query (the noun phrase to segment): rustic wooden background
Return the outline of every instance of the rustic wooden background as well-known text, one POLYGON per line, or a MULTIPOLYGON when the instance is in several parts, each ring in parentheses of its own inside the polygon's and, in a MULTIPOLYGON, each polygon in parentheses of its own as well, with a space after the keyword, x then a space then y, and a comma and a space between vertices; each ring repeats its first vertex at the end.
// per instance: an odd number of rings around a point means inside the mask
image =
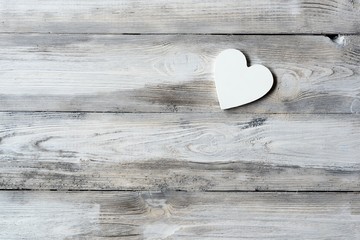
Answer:
POLYGON ((0 190, 0 239, 277 239, 360 239, 360 0, 232 0, 213 1, 187 0, 0 0, 0 190), (276 80, 275 86, 265 98, 243 107, 221 112, 217 101, 212 70, 215 56, 225 48, 235 48, 244 52, 251 64, 260 63, 270 68, 276 80))

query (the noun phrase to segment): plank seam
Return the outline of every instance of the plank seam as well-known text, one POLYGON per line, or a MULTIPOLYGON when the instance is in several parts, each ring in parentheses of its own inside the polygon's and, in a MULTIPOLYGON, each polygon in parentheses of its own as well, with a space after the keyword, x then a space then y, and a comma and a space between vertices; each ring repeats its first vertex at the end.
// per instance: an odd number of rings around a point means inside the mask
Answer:
POLYGON ((181 189, 167 190, 156 189, 142 190, 130 189, 126 190, 106 189, 29 189, 23 188, 25 189, 0 189, 0 192, 11 191, 15 192, 16 191, 21 191, 44 192, 165 192, 187 192, 192 193, 190 192, 215 193, 359 193, 360 195, 360 190, 328 190, 330 191, 324 190, 213 190, 195 191, 179 190, 181 189))
POLYGON ((130 36, 159 36, 174 35, 174 36, 178 35, 201 36, 213 35, 216 36, 335 36, 339 35, 352 36, 359 36, 360 32, 340 32, 318 33, 274 33, 275 34, 267 33, 101 33, 97 32, 79 33, 55 32, 0 32, 0 35, 28 35, 32 34, 45 35, 111 35, 120 35, 130 36))
MULTIPOLYGON (((263 112, 265 113, 259 112, 233 112, 233 110, 228 110, 220 111, 220 106, 218 111, 209 112, 199 111, 190 111, 172 112, 168 112, 164 111, 160 112, 144 112, 140 111, 136 112, 120 111, 25 111, 27 110, 21 111, 6 111, 0 110, 0 113, 6 113, 10 114, 15 113, 44 113, 73 114, 79 113, 90 114, 181 114, 179 115, 186 114, 201 114, 205 113, 210 114, 217 114, 226 113, 240 115, 249 115, 247 114, 259 115, 310 115, 308 116, 315 115, 350 115, 348 116, 360 115, 356 113, 342 112, 338 113, 334 112, 324 113, 319 112, 319 113, 314 112, 314 113, 291 113, 263 112)), ((238 108, 233 108, 238 110, 242 107, 238 108)))

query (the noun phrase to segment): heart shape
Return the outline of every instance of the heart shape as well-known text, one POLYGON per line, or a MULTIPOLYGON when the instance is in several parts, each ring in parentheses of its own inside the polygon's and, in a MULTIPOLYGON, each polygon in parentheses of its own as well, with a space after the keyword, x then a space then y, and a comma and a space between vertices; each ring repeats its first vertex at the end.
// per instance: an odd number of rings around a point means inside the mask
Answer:
POLYGON ((262 65, 256 64, 248 67, 245 55, 241 51, 234 49, 228 49, 221 52, 217 57, 215 61, 215 81, 216 89, 221 109, 227 109, 240 106, 254 101, 264 96, 271 88, 274 82, 272 74, 269 69, 262 65))

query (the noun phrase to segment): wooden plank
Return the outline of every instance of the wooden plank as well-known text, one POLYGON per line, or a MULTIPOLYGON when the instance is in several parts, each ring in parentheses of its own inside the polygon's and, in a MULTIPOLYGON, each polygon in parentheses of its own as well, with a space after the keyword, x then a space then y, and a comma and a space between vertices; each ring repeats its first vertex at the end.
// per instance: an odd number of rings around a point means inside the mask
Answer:
POLYGON ((1 19, 0 32, 76 33, 266 33, 270 34, 289 33, 360 33, 360 9, 358 1, 340 0, 293 0, 289 1, 279 0, 244 0, 240 1, 236 0, 213 1, 209 0, 159 0, 155 1, 139 0, 135 1, 131 0, 95 0, 91 1, 85 0, 0 0, 0 13, 1 19))
POLYGON ((158 190, 286 190, 356 191, 360 190, 360 123, 358 115, 280 115, 253 115, 222 113, 174 114, 154 114, 46 113, 0 113, 0 135, 0 189, 53 189, 158 190))
POLYGON ((105 239, 109 238, 144 239, 214 239, 218 238, 227 239, 305 239, 337 239, 341 240, 356 239, 360 238, 360 195, 356 193, 341 194, 337 193, 225 193, 146 192, 37 192, 1 191, 0 196, 0 239, 105 239))
POLYGON ((214 85, 212 68, 215 56, 222 50, 228 48, 236 48, 245 52, 251 64, 264 64, 271 69, 277 82, 271 93, 264 99, 232 111, 247 113, 360 113, 360 36, 343 36, 333 39, 323 36, 221 36, 159 35, 155 36, 79 35, 0 35, 0 111, 84 111, 137 112, 220 112, 214 85))

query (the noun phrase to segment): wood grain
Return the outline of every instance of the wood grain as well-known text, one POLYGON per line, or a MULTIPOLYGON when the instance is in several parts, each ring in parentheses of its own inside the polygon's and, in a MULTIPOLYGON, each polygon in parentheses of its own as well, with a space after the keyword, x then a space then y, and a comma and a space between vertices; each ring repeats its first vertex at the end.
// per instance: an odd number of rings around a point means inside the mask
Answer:
POLYGON ((222 1, 178 0, 106 0, 0 0, 0 239, 283 239, 360 239, 360 36, 360 2, 356 0, 226 0, 222 1), (215 90, 212 68, 216 55, 227 47, 244 51, 250 64, 262 64, 270 68, 275 78, 275 86, 266 97, 254 103, 227 111, 220 111, 215 90))
POLYGON ((190 191, 205 190, 287 190, 356 191, 360 190, 360 123, 358 115, 253 115, 222 113, 153 114, 55 113, 0 113, 0 135, 0 189, 72 189, 137 190, 186 190, 190 191))
POLYGON ((309 239, 337 239, 341 240, 356 239, 360 237, 360 194, 316 193, 203 193, 169 192, 162 193, 154 192, 15 192, 1 191, 0 196, 0 238, 5 239, 109 239, 213 239, 217 238, 226 239, 309 239))
POLYGON ((333 39, 323 36, 215 36, 171 35, 142 36, 91 35, 0 35, 0 111, 84 111, 107 112, 220 112, 214 84, 212 65, 216 56, 222 49, 235 48, 242 50, 248 57, 250 64, 263 64, 272 70, 276 83, 271 93, 259 101, 231 111, 246 113, 360 113, 360 36, 340 36, 333 39))
POLYGON ((269 34, 290 33, 336 33, 360 33, 360 3, 356 0, 293 0, 289 1, 279 0, 244 0, 240 1, 236 0, 213 1, 209 0, 174 0, 170 1, 164 0, 149 1, 145 0, 109 0, 105 1, 99 0, 90 1, 86 0, 15 0, 0 0, 0 13, 1 19, 0 32, 72 33, 205 33, 265 33, 269 34))

